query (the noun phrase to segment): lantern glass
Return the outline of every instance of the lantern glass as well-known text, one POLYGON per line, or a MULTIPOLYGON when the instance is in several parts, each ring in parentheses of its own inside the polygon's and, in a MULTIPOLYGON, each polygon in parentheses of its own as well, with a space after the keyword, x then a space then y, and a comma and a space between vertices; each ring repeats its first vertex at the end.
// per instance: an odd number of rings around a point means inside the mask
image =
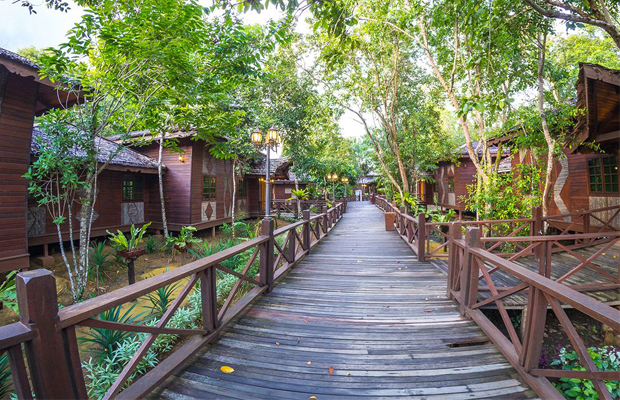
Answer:
POLYGON ((271 144, 278 144, 280 141, 280 137, 278 129, 274 126, 273 126, 267 130, 267 136, 266 141, 271 144))
POLYGON ((251 140, 254 145, 260 145, 262 142, 262 134, 260 131, 256 130, 251 134, 251 140))

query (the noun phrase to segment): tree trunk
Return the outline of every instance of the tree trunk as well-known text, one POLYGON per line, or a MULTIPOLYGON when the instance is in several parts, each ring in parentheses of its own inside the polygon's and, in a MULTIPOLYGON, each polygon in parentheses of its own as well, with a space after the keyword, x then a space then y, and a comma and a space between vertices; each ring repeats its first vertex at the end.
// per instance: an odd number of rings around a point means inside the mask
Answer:
POLYGON ((550 201, 550 195, 553 185, 553 172, 555 161, 555 141, 550 134, 544 110, 544 70, 546 47, 546 39, 547 35, 546 32, 542 36, 542 42, 541 39, 541 35, 539 34, 538 41, 541 47, 538 60, 538 110, 540 115, 543 132, 547 145, 547 162, 544 187, 542 199, 543 216, 548 216, 550 201))
POLYGON ((162 221, 164 236, 166 238, 169 236, 167 223, 167 219, 166 215, 164 194, 163 179, 162 164, 163 154, 164 132, 162 132, 160 138, 159 144, 158 165, 158 180, 159 186, 160 202, 162 221))
POLYGON ((235 239, 235 217, 236 189, 236 160, 237 159, 233 158, 232 163, 232 179, 233 189, 232 193, 231 216, 231 220, 232 238, 235 239))

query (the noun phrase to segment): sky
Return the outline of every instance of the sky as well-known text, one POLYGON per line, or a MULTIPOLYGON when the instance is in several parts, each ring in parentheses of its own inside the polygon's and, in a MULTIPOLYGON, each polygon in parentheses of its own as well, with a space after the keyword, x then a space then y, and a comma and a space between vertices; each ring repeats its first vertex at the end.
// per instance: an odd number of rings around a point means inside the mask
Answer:
MULTIPOLYGON (((36 14, 30 14, 26 8, 20 6, 20 1, 14 4, 15 0, 0 0, 0 16, 2 16, 2 24, 0 24, 0 47, 15 52, 21 48, 33 46, 37 48, 54 47, 64 42, 66 32, 79 22, 83 10, 70 0, 68 0, 71 9, 66 13, 46 8, 44 0, 31 0, 35 6, 36 14)), ((355 120, 353 113, 346 112, 340 120, 339 124, 343 135, 347 137, 358 137, 364 135, 363 127, 355 120)), ((249 12, 243 15, 244 22, 252 24, 264 24, 270 19, 279 18, 281 13, 272 7, 259 14, 255 12, 249 12)), ((298 30, 302 32, 309 32, 309 27, 302 20, 298 25, 298 30)))

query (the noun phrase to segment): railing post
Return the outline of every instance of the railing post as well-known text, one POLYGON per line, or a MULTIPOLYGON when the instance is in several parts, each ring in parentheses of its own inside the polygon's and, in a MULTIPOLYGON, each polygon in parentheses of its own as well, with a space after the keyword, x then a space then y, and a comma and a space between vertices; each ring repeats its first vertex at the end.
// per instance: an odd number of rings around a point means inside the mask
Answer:
POLYGON ((286 256, 289 263, 293 263, 295 261, 296 251, 296 236, 294 230, 290 230, 288 234, 288 244, 286 250, 286 256))
POLYGON ((399 217, 400 215, 399 224, 399 231, 400 235, 404 235, 405 233, 405 223, 404 219, 405 219, 403 215, 406 214, 406 208, 405 206, 401 206, 399 210, 400 210, 400 212, 399 217))
POLYGON ((584 215, 583 219, 584 227, 584 233, 590 233, 591 222, 590 213, 586 212, 584 215))
POLYGON ((328 210, 327 206, 324 206, 322 209, 322 214, 324 214, 324 216, 322 218, 323 229, 324 235, 326 235, 328 231, 328 210))
POLYGON ((303 220, 304 222, 303 227, 302 244, 308 255, 310 253, 311 241, 311 233, 310 214, 310 210, 304 210, 302 214, 303 214, 303 220))
POLYGON ((343 213, 346 213, 348 204, 348 201, 346 197, 345 197, 343 201, 343 213))
POLYGON ((218 325, 217 298, 217 292, 216 285, 217 279, 216 268, 212 266, 200 272, 201 285, 200 285, 202 309, 203 329, 209 332, 212 332, 217 329, 218 325))
POLYGON ((41 269, 18 273, 16 280, 17 296, 21 322, 32 329, 37 331, 37 336, 25 344, 26 353, 34 390, 38 398, 81 398, 86 392, 81 369, 75 372, 72 366, 81 364, 79 360, 72 359, 80 356, 68 350, 63 339, 63 333, 55 328, 58 320, 58 301, 55 279, 51 271, 41 269))
POLYGON ((425 246, 426 240, 425 213, 421 212, 418 215, 418 240, 416 244, 417 245, 417 249, 418 261, 425 262, 425 246))
POLYGON ((466 239, 467 250, 465 254, 466 258, 461 275, 461 313, 464 314, 465 308, 469 308, 477 301, 478 287, 478 279, 479 271, 478 264, 474 256, 470 251, 470 249, 480 247, 481 232, 480 228, 467 228, 466 239))
POLYGON ((532 210, 532 216, 533 220, 532 222, 530 235, 533 236, 538 236, 542 234, 543 227, 542 224, 542 208, 540 207, 533 207, 532 210))
POLYGON ((274 267, 273 262, 274 264, 274 220, 270 218, 271 219, 263 219, 261 227, 261 236, 269 238, 268 240, 261 245, 260 256, 260 284, 268 287, 267 291, 269 292, 273 289, 274 267))
POLYGON ((457 247, 454 242, 461 238, 461 223, 451 223, 449 227, 448 242, 449 242, 448 247, 449 254, 448 255, 448 264, 447 287, 447 296, 449 299, 453 299, 452 292, 455 286, 454 284, 457 277, 458 271, 458 251, 457 247))

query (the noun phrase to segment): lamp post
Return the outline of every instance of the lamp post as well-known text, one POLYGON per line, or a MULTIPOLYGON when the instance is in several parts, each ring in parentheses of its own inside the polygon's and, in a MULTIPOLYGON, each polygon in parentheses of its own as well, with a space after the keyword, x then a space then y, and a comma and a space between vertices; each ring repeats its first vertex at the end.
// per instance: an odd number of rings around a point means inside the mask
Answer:
POLYGON ((342 177, 341 180, 341 181, 344 185, 344 192, 343 197, 347 198, 347 185, 349 181, 350 180, 346 177, 342 177))
POLYGON ((251 135, 251 140, 255 147, 259 148, 264 144, 266 151, 266 190, 265 197, 266 201, 265 210, 265 218, 268 219, 272 216, 270 215, 271 201, 270 162, 270 151, 272 150, 277 151, 278 144, 280 143, 281 139, 279 131, 274 125, 268 129, 263 139, 263 133, 256 129, 251 135))
POLYGON ((336 199, 335 196, 335 183, 338 179, 338 175, 335 173, 333 174, 328 174, 327 179, 331 181, 332 181, 333 197, 333 203, 335 204, 336 199))

